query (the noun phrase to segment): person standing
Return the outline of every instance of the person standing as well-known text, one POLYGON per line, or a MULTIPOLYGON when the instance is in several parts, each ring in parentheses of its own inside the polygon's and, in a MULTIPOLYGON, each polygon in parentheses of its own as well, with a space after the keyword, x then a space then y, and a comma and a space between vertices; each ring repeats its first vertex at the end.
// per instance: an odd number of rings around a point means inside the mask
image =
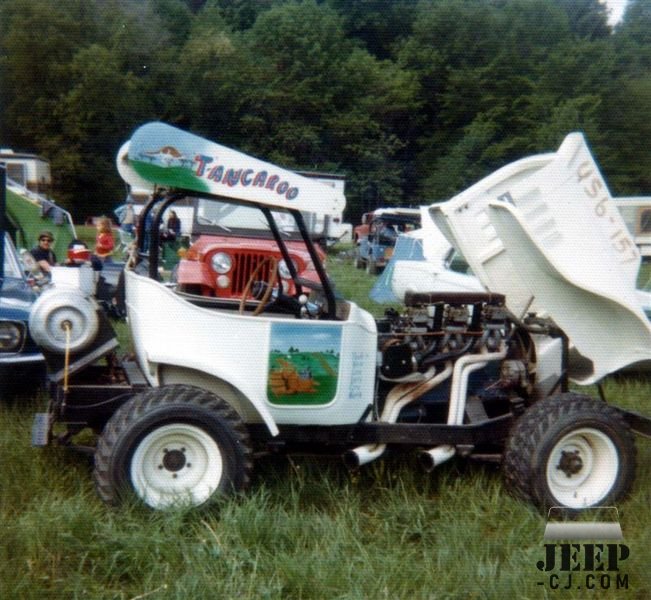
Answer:
POLYGON ((180 235, 181 231, 181 222, 175 211, 172 210, 169 217, 167 221, 165 230, 161 234, 161 240, 171 242, 178 239, 180 235))
POLYGON ((122 216, 121 223, 121 229, 131 235, 133 235, 135 226, 135 213, 133 203, 133 201, 129 195, 126 201, 126 205, 122 216))
POLYGON ((115 244, 112 231, 111 222, 109 218, 105 217, 100 217, 97 222, 97 231, 95 249, 95 255, 103 261, 110 260, 110 258, 113 253, 115 244))

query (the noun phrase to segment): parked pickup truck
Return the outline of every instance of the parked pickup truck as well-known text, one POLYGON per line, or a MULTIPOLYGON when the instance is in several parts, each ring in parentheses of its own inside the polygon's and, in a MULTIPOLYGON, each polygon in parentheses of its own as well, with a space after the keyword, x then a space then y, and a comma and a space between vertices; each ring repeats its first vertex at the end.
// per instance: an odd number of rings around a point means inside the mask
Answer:
POLYGON ((368 231, 365 236, 357 229, 359 235, 355 253, 355 268, 365 268, 368 273, 374 275, 384 268, 393 254, 393 249, 399 235, 419 229, 421 221, 421 214, 420 209, 399 208, 401 209, 377 209, 368 221, 368 231))

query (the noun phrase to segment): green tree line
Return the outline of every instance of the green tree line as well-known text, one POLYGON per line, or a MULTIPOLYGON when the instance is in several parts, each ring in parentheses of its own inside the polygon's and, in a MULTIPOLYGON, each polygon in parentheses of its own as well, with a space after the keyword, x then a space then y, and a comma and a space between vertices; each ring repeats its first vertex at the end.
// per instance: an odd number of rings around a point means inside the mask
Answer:
POLYGON ((651 136, 651 1, 630 0, 623 22, 611 29, 606 7, 594 0, 0 0, 0 145, 41 154, 52 162, 55 198, 73 211, 76 218, 108 211, 126 195, 114 165, 116 151, 140 123, 159 119, 289 168, 334 172, 346 175, 349 219, 380 205, 415 205, 446 199, 500 166, 527 155, 555 150, 569 131, 583 130, 615 195, 651 194, 651 158, 646 145, 651 136))

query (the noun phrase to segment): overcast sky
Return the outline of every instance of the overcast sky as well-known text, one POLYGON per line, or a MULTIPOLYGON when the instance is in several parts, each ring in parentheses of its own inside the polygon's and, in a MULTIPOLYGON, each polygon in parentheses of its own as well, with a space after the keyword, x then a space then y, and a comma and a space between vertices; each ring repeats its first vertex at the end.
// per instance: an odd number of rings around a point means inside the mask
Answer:
POLYGON ((627 3, 627 0, 601 0, 606 4, 607 4, 611 12, 610 13, 609 23, 614 24, 618 22, 622 17, 625 7, 627 3))

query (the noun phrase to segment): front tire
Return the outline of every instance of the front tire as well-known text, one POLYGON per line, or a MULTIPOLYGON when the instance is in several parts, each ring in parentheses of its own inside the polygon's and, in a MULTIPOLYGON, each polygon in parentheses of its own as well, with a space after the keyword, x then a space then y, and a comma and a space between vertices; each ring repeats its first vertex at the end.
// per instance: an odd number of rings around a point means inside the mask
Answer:
POLYGON ((635 458, 636 452, 633 434, 621 413, 609 404, 578 394, 566 393, 540 401, 530 408, 514 425, 504 453, 503 468, 507 485, 518 495, 532 502, 544 511, 553 505, 575 510, 598 506, 611 505, 625 497, 632 485, 635 475, 635 458))
POLYGON ((99 440, 95 454, 95 467, 94 474, 97 492, 106 503, 115 504, 132 493, 151 508, 162 509, 176 505, 197 506, 205 504, 217 497, 230 495, 244 489, 248 484, 252 466, 250 442, 246 428, 235 411, 221 398, 204 390, 190 386, 173 385, 147 390, 137 395, 115 412, 107 424, 99 440))

